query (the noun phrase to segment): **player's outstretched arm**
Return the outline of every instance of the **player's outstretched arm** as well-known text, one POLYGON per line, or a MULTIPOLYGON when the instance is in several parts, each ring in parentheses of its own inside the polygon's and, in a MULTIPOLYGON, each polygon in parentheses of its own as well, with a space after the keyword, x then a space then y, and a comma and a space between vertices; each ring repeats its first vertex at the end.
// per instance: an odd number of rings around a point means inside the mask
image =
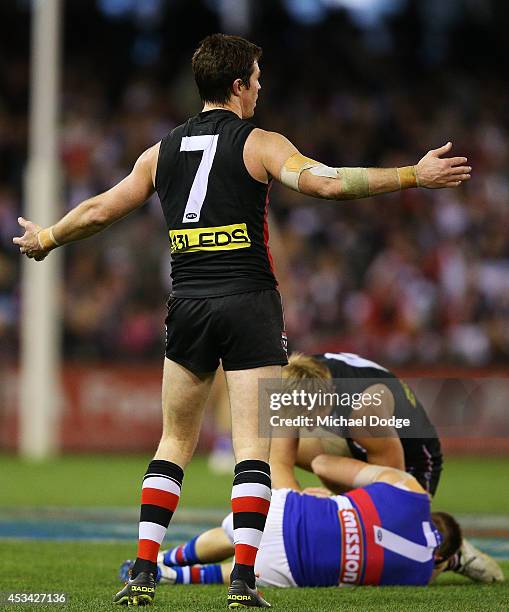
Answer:
POLYGON ((257 142, 261 163, 268 174, 290 188, 305 194, 325 199, 348 200, 374 196, 414 187, 422 187, 431 189, 457 187, 470 178, 471 167, 467 165, 467 157, 443 157, 452 150, 452 142, 429 152, 415 165, 401 168, 334 168, 303 156, 290 141, 280 134, 256 129, 252 143, 257 142))
POLYGON ((158 143, 143 153, 138 159, 129 175, 111 189, 81 203, 70 211, 54 225, 47 228, 43 228, 32 222, 21 217, 17 220, 25 231, 23 236, 13 238, 13 243, 19 246, 20 252, 38 261, 42 260, 56 247, 92 236, 130 213, 143 204, 154 191, 155 176, 159 147, 158 143))

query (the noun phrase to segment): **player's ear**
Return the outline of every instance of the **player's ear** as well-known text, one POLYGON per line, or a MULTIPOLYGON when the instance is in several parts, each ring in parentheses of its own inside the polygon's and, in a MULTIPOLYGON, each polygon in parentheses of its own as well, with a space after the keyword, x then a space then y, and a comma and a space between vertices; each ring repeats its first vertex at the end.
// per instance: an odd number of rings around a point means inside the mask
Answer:
POLYGON ((434 553, 434 566, 436 567, 443 563, 447 560, 442 557, 439 552, 438 548, 437 548, 434 553))
POLYGON ((238 96, 241 94, 243 88, 245 88, 245 84, 243 83, 242 79, 238 78, 233 82, 232 89, 233 95, 238 96))

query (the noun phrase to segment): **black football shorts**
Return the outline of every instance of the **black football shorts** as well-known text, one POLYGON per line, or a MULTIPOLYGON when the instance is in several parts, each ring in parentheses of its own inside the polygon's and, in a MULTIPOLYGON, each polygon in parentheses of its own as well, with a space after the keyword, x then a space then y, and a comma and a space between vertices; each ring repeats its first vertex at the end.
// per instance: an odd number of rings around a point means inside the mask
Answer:
POLYGON ((170 297, 168 304, 168 314, 166 320, 166 357, 180 364, 195 373, 215 372, 221 359, 224 371, 247 369, 271 365, 287 365, 287 344, 280 293, 274 289, 268 289, 231 295, 205 298, 190 298, 170 297))

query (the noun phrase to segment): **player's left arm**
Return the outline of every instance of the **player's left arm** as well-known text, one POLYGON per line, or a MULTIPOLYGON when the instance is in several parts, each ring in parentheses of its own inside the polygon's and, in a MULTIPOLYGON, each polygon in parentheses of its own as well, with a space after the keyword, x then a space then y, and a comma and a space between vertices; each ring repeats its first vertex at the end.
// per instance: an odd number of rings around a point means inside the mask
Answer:
POLYGON ((394 415, 395 405, 395 399, 391 390, 386 384, 376 383, 363 390, 363 398, 371 398, 370 402, 365 402, 359 411, 352 412, 351 416, 366 418, 367 428, 350 428, 349 433, 351 438, 361 446, 367 452, 367 463, 390 467, 401 470, 405 470, 405 463, 403 447, 400 439, 395 429, 389 426, 369 425, 371 416, 387 419, 394 415))
POLYGON ((357 442, 367 451, 367 463, 390 467, 401 470, 405 470, 405 462, 402 444, 397 434, 393 434, 382 437, 355 437, 351 439, 357 442))
POLYGON ((45 228, 21 217, 17 220, 25 232, 23 236, 13 238, 13 243, 19 246, 20 252, 40 262, 56 247, 92 236, 129 214, 144 203, 154 193, 155 177, 160 142, 142 153, 136 162, 130 174, 111 189, 81 203, 70 211, 53 226, 45 228))
POLYGON ((324 199, 347 200, 369 197, 415 187, 420 187, 433 189, 458 187, 470 178, 471 167, 467 165, 467 157, 442 157, 452 150, 452 143, 449 142, 440 148, 430 151, 415 165, 398 168, 357 168, 351 167, 339 168, 331 167, 302 155, 294 145, 285 137, 279 133, 255 130, 251 141, 247 141, 246 160, 250 166, 250 161, 255 157, 254 167, 258 159, 268 174, 290 188, 305 194, 324 199), (256 152, 250 155, 250 150, 256 152))

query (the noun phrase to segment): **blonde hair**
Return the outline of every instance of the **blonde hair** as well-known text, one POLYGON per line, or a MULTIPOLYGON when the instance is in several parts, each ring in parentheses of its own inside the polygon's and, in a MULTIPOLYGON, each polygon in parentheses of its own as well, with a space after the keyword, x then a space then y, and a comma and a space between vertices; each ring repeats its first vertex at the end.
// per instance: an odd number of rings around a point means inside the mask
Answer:
POLYGON ((298 352, 295 352, 290 355, 288 365, 282 369, 282 377, 285 383, 285 387, 291 387, 298 384, 302 381, 306 383, 306 388, 310 391, 330 391, 331 387, 331 373, 327 366, 319 361, 315 358, 298 352))

